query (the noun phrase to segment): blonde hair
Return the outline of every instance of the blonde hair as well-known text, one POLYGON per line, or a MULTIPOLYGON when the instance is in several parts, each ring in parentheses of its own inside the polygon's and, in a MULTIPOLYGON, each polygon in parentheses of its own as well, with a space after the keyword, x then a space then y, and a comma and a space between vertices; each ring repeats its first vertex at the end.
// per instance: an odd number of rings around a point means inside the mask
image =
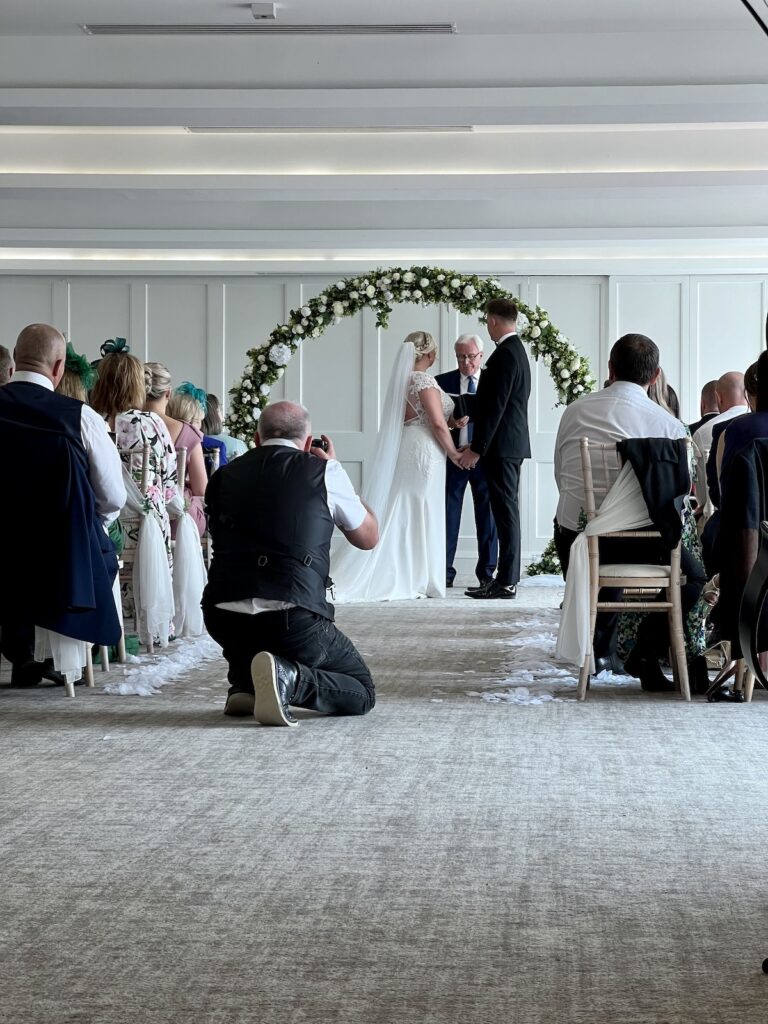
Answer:
POLYGON ((57 393, 76 399, 84 403, 87 403, 87 392, 79 373, 70 369, 65 369, 64 373, 56 388, 57 393))
POLYGON ((404 343, 413 342, 417 359, 430 354, 438 348, 435 339, 430 333, 422 331, 416 331, 408 334, 404 340, 404 343))
POLYGON ((167 405, 166 412, 169 417, 176 419, 189 424, 199 425, 204 417, 205 411, 193 396, 185 393, 181 394, 175 392, 170 398, 167 405))
POLYGON ((162 363, 156 362, 148 362, 143 365, 145 393, 147 399, 153 400, 162 397, 171 387, 171 375, 167 368, 162 363))
POLYGON ((99 363, 97 380, 91 392, 91 406, 98 413, 109 418, 132 409, 142 410, 145 396, 144 383, 144 369, 138 358, 126 352, 113 352, 105 356, 99 363))

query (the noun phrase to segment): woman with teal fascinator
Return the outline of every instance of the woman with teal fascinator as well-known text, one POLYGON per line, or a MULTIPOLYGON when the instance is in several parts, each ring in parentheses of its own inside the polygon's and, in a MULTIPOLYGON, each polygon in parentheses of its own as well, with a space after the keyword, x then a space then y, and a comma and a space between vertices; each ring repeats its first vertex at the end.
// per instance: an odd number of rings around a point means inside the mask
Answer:
POLYGON ((227 455, 226 444, 220 440, 205 433, 203 425, 208 406, 208 396, 204 390, 195 386, 191 382, 185 381, 179 385, 169 403, 169 414, 200 429, 202 433, 202 446, 206 461, 206 471, 210 477, 213 460, 208 458, 209 454, 216 449, 219 453, 218 466, 227 464, 227 455))

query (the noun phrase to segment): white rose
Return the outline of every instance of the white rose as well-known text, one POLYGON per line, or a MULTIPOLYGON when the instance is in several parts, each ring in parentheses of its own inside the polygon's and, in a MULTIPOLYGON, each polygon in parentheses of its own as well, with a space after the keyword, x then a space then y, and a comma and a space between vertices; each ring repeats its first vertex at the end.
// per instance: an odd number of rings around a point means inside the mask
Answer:
POLYGON ((326 304, 328 300, 326 294, 322 294, 319 296, 317 301, 321 304, 325 305, 326 304))
POLYGON ((304 327, 301 325, 295 325, 292 330, 295 335, 300 335, 304 333, 304 327))
POLYGON ((320 332, 318 328, 314 328, 311 333, 311 337, 316 338, 320 336, 320 332))
POLYGON ((578 393, 580 393, 584 391, 584 387, 581 385, 577 385, 574 390, 578 393))
POLYGON ((541 320, 540 322, 540 326, 542 330, 549 326, 549 321, 547 320, 541 320))
POLYGON ((414 298, 418 299, 422 297, 422 292, 417 289, 412 292, 414 298))
POLYGON ((363 290, 364 289, 368 287, 370 283, 368 279, 364 279, 362 283, 363 290))
POLYGON ((350 292, 350 299, 354 301, 358 299, 359 297, 359 293, 355 290, 354 290, 350 292))
POLYGON ((440 274, 438 275, 437 276, 437 281, 441 282, 445 280, 445 275, 441 274, 440 274))
POLYGON ((560 377, 564 380, 569 379, 570 377, 570 371, 567 369, 562 369, 560 372, 560 377))
POLYGON ((411 272, 407 270, 402 276, 403 281, 408 284, 412 283, 415 279, 415 275, 411 272))
POLYGON ((315 321, 318 326, 320 326, 324 324, 324 319, 322 316, 318 316, 315 321))
POLYGON ((301 312, 304 317, 308 317, 310 315, 311 311, 309 307, 307 306, 302 306, 301 308, 301 312))
POLYGON ((537 326, 533 326, 529 332, 530 337, 534 339, 541 337, 541 329, 537 326))
POLYGON ((580 359, 577 355, 574 359, 571 364, 571 370, 576 371, 580 368, 580 359))
POLYGON ((263 354, 258 356, 258 361, 260 364, 264 364, 266 362, 266 358, 263 354))
POLYGON ((442 285, 441 291, 443 294, 448 295, 450 294, 450 288, 444 285, 443 287, 442 285))
POLYGON ((375 295, 375 289, 372 285, 368 285, 365 290, 366 296, 372 299, 375 295))
POLYGON ((404 298, 409 298, 411 295, 411 291, 408 289, 403 289, 401 292, 401 297, 404 298))
POLYGON ((395 281, 399 281, 401 275, 398 273, 394 273, 393 276, 393 280, 395 281))
POLYGON ((459 279, 455 278, 451 280, 450 284, 451 288, 455 289, 459 288, 461 283, 459 279))
POLYGON ((307 326, 309 321, 305 318, 303 318, 301 322, 303 326, 307 326))
POLYGON ((387 291, 384 297, 387 301, 391 301, 394 297, 393 293, 391 291, 387 291))
POLYGON ((386 277, 383 277, 381 283, 384 288, 388 288, 391 283, 390 279, 386 277))
POLYGON ((466 286, 463 290, 463 294, 466 299, 471 299, 475 296, 476 292, 475 288, 471 284, 466 286))
POLYGON ((344 312, 344 307, 342 303, 337 301, 333 305, 333 312, 335 316, 342 316, 344 312))
POLYGON ((262 396, 267 396, 270 392, 270 386, 267 384, 262 384, 259 391, 262 396))
POLYGON ((425 289, 429 287, 430 283, 430 281, 428 278, 424 277, 425 278, 421 278, 419 283, 421 287, 421 288, 425 289))
POLYGON ((345 288, 345 284, 343 281, 339 281, 338 283, 337 281, 336 288, 339 290, 344 290, 345 288))

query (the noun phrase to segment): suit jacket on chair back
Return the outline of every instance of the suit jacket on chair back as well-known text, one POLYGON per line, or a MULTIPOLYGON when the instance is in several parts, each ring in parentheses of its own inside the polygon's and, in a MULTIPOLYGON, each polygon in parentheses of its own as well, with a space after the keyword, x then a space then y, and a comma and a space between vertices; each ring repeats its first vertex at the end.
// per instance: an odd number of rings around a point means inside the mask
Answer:
POLYGON ((531 387, 530 369, 526 353, 519 337, 515 334, 502 339, 487 360, 479 381, 475 406, 474 432, 471 449, 482 456, 523 460, 531 455, 528 421, 528 403, 531 387))

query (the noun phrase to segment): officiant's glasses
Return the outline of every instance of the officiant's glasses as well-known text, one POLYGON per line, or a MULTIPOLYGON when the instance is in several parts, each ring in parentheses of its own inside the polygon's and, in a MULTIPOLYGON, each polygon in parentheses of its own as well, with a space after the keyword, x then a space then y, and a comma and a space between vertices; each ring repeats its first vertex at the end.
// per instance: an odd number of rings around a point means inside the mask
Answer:
POLYGON ((481 355, 482 357, 482 352, 478 351, 476 352, 467 354, 457 355, 457 362, 473 362, 477 360, 481 355))

